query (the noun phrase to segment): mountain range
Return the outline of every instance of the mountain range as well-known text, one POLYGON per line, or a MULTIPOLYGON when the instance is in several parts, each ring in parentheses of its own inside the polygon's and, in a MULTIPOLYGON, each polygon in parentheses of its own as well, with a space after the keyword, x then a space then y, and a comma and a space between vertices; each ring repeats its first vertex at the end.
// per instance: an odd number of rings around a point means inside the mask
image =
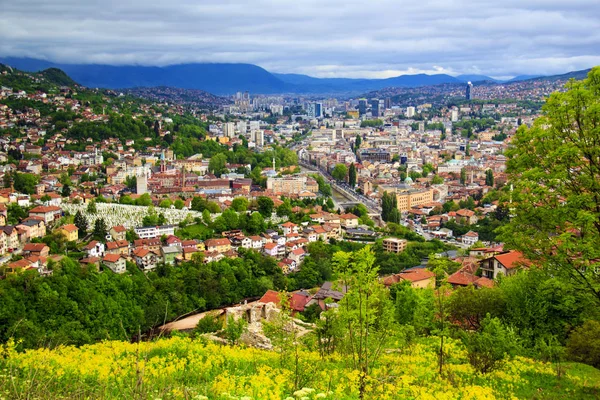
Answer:
MULTIPOLYGON (((97 64, 60 64, 38 59, 6 57, 0 58, 0 62, 24 71, 35 72, 52 68, 57 68, 64 71, 75 81, 87 87, 96 88, 124 89, 138 87, 151 87, 164 86, 177 88, 202 90, 219 95, 228 95, 240 91, 265 94, 341 94, 358 94, 390 87, 416 87, 443 84, 461 84, 468 81, 497 83, 502 82, 485 75, 460 75, 456 77, 445 74, 427 74, 405 75, 383 79, 319 78, 298 74, 284 74, 272 73, 258 66, 251 64, 213 63, 195 63, 174 65, 162 67, 129 65, 130 66, 117 66, 97 64)), ((513 78, 509 82, 531 79, 540 76, 523 75, 513 78)))

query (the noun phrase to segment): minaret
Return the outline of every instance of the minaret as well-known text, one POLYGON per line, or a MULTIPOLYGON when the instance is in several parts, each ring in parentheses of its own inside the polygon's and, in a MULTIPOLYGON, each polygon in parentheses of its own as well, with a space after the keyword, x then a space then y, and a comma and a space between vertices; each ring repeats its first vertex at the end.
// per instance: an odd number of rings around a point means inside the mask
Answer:
POLYGON ((272 163, 273 171, 276 171, 275 163, 275 159, 273 156, 272 163))

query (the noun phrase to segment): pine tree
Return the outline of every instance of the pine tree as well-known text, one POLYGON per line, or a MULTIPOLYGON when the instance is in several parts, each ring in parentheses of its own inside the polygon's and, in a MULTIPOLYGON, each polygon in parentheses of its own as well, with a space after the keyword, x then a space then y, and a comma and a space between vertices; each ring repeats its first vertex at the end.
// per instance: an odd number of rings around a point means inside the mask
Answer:
POLYGON ((79 237, 83 237, 86 235, 88 228, 88 223, 86 219, 80 211, 77 211, 74 218, 74 223, 77 227, 79 231, 79 237))
POLYGON ((350 187, 354 188, 356 186, 357 176, 356 166, 352 163, 349 168, 348 177, 350 187))
POLYGON ((494 177, 493 172, 491 169, 487 169, 489 170, 486 170, 486 175, 485 182, 487 186, 493 187, 494 185, 494 177))
POLYGON ((106 223, 103 218, 97 218, 94 225, 93 236, 98 240, 105 240, 106 237, 108 233, 108 231, 106 223))

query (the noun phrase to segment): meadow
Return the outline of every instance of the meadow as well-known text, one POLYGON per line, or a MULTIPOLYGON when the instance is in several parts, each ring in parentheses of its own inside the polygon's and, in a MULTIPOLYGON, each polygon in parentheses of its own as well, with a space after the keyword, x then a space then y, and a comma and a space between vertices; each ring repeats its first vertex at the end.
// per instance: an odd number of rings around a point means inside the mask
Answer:
MULTIPOLYGON (((351 369, 344 358, 334 355, 322 359, 317 352, 299 348, 296 358, 284 359, 279 352, 216 344, 203 339, 178 336, 149 342, 131 343, 119 341, 108 341, 79 347, 67 346, 50 349, 43 348, 18 352, 12 340, 1 347, 0 370, 0 399, 237 399, 241 400, 260 399, 358 399, 358 371, 351 369)), ((394 349, 393 343, 371 369, 365 398, 374 399, 565 399, 586 399, 600 397, 600 371, 584 364, 568 363, 561 366, 562 376, 557 376, 557 365, 520 357, 505 360, 501 368, 486 374, 477 373, 468 362, 467 353, 461 342, 450 339, 446 346, 446 364, 440 377, 437 367, 438 338, 428 337, 394 349)))

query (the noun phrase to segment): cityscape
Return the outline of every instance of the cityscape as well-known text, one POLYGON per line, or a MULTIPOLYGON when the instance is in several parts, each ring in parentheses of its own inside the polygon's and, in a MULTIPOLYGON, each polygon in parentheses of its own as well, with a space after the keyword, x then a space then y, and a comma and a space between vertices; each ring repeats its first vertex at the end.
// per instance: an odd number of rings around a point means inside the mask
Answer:
MULTIPOLYGON (((8 45, 0 45, 0 267, 0 398, 337 399, 429 398, 433 399, 596 398, 600 395, 600 202, 599 125, 600 59, 584 42, 575 45, 510 43, 511 33, 497 38, 494 26, 455 27, 455 41, 479 30, 484 40, 498 40, 505 53, 481 50, 477 41, 459 49, 433 45, 446 37, 435 27, 421 31, 428 38, 420 51, 403 42, 406 52, 379 50, 388 43, 380 31, 411 37, 413 28, 395 26, 386 15, 387 31, 367 20, 362 38, 346 26, 362 18, 357 6, 350 3, 333 26, 318 27, 299 40, 290 39, 317 5, 288 4, 290 10, 272 10, 260 0, 255 6, 265 12, 264 21, 247 22, 234 9, 255 16, 250 4, 196 5, 180 1, 175 11, 152 3, 144 16, 146 23, 161 21, 163 33, 149 31, 127 4, 98 17, 96 5, 43 5, 31 0, 31 13, 15 2, 0 14, 7 25, 0 32, 8 45), (221 27, 210 19, 229 14, 238 27, 221 27), (174 21, 189 25, 195 15, 204 25, 183 33, 174 21), (320 34, 329 50, 305 45, 320 34), (46 25, 70 22, 71 29, 61 25, 44 39, 46 25), (286 23, 290 32, 273 33, 271 24, 286 23), (101 27, 104 17, 113 24, 114 36, 101 27), (281 47, 259 41, 267 32, 281 47), (42 25, 24 28, 35 16, 42 25), (236 31, 241 45, 228 39, 236 31)), ((557 34, 572 39, 580 29, 571 19, 581 11, 535 4, 529 13, 555 21, 557 34)), ((481 10, 483 19, 493 25, 494 17, 524 19, 521 8, 510 6, 495 17, 487 3, 481 10)), ((343 9, 331 3, 313 20, 316 25, 343 9)), ((546 19, 530 28, 542 37, 553 37, 546 19)), ((398 5, 383 1, 381 11, 398 12, 398 5)), ((421 12, 410 5, 405 11, 419 21, 421 12)), ((432 17, 441 11, 425 3, 432 17)), ((463 20, 475 21, 469 10, 463 20)))

